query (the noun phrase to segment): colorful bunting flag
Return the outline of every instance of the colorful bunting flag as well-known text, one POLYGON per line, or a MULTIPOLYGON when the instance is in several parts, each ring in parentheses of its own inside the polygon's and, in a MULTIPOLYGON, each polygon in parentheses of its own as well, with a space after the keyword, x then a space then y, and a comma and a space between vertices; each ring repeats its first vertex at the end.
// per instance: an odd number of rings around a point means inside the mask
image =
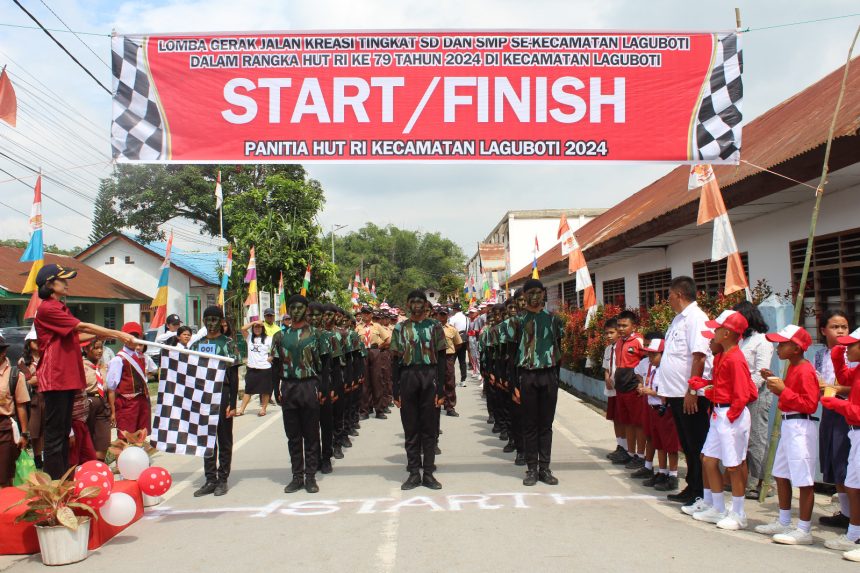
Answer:
POLYGON ((284 288, 283 271, 281 271, 279 279, 278 296, 278 305, 279 317, 283 317, 287 313, 286 296, 285 290, 284 288))
POLYGON ((31 298, 25 311, 24 318, 34 318, 41 301, 38 295, 36 280, 38 273, 44 265, 44 249, 43 226, 41 204, 41 175, 38 175, 34 190, 34 197, 29 221, 30 229, 30 236, 28 244, 19 261, 33 263, 22 293, 32 292, 31 298))
POLYGON ((692 166, 688 188, 693 189, 701 185, 701 191, 697 224, 702 225, 710 221, 714 221, 712 245, 712 262, 727 258, 727 270, 725 283, 724 294, 728 295, 738 291, 748 289, 749 285, 727 211, 713 169, 709 164, 692 166))
POLYGON ((221 279, 217 305, 223 309, 225 302, 225 293, 228 287, 229 280, 232 270, 232 244, 228 248, 227 256, 221 279))
POLYGON ((301 296, 306 296, 308 291, 311 278, 311 266, 312 265, 308 264, 306 270, 303 280, 302 286, 300 292, 301 296))
POLYGON ((376 288, 375 280, 371 281, 371 290, 370 290, 372 298, 375 300, 377 299, 377 295, 376 288))
POLYGON ((221 209, 223 202, 223 192, 221 182, 221 172, 219 169, 217 173, 215 192, 216 204, 216 210, 221 209))
POLYGON ((531 275, 533 279, 539 279, 539 275, 537 263, 537 259, 539 251, 539 245, 537 236, 535 234, 535 240, 533 254, 533 266, 532 275, 531 275))
POLYGON ((248 307, 248 317, 250 321, 254 321, 259 320, 259 306, 257 280, 256 262, 255 257, 255 248, 251 246, 250 254, 250 258, 244 282, 249 285, 249 293, 244 305, 248 307))
POLYGON ((161 267, 156 296, 154 297, 150 306, 155 312, 150 324, 150 329, 156 329, 165 325, 167 314, 168 293, 170 262, 170 256, 172 247, 173 233, 171 232, 167 243, 165 255, 161 267))
POLYGON ((2 72, 0 72, 0 120, 4 121, 12 127, 16 127, 17 115, 17 100, 15 92, 4 66, 2 72))

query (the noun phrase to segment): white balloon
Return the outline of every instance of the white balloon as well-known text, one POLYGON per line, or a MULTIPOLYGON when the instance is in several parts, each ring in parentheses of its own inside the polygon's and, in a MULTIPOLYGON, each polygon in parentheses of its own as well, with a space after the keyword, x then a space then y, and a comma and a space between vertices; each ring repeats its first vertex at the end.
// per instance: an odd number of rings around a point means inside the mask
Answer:
POLYGON ((106 503, 99 510, 102 519, 111 526, 120 527, 127 525, 134 519, 137 509, 135 501, 130 495, 119 492, 111 494, 106 503))
POLYGON ((117 461, 118 468, 124 479, 131 480, 137 480, 141 473, 150 466, 150 460, 148 454, 140 447, 133 446, 127 448, 122 451, 117 461))

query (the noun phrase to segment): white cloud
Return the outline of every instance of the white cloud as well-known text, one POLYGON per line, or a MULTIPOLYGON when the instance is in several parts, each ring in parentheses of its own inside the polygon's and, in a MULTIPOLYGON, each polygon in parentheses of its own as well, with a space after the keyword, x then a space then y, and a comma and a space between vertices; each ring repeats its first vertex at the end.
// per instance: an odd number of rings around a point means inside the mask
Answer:
MULTIPOLYGON (((93 31, 152 32, 302 29, 507 28, 689 30, 734 28, 734 12, 727 4, 656 0, 652 1, 472 0, 394 0, 358 2, 342 0, 275 2, 256 0, 138 1, 93 3, 74 0, 53 0, 52 7, 74 28, 93 31)), ((324 225, 348 223, 355 230, 366 221, 436 231, 455 239, 469 254, 505 211, 512 209, 610 206, 670 170, 668 165, 439 165, 309 165, 308 172, 321 181, 327 192, 327 207, 321 218, 324 225)), ((857 18, 752 32, 744 35, 745 85, 745 116, 750 120, 842 64, 857 18)), ((106 95, 39 31, 5 29, 0 48, 100 127, 102 136, 81 135, 108 160, 110 103, 106 95)), ((755 28, 855 12, 855 2, 848 0, 823 0, 813 3, 787 3, 776 0, 739 1, 744 25, 755 28)), ((20 134, 42 141, 39 152, 56 164, 73 165, 94 154, 74 149, 84 145, 75 138, 51 132, 51 121, 43 120, 41 129, 25 116, 18 127, 20 134)), ((45 219, 81 236, 89 236, 89 221, 46 201, 45 219)), ((57 35, 105 84, 110 81, 109 71, 68 33, 57 35)), ((32 193, 19 183, 0 183, 2 200, 27 213, 32 193)), ((63 179, 92 197, 96 194, 98 178, 108 169, 84 169, 63 179)), ((26 226, 17 214, 0 211, 1 236, 26 238, 26 226)), ((87 214, 93 206, 52 183, 45 183, 45 191, 87 214)), ((81 241, 47 228, 45 239, 68 247, 81 241)), ((61 25, 38 3, 27 4, 50 28, 61 25)), ((107 60, 109 39, 84 37, 107 60)), ((8 23, 32 24, 25 16, 7 10, 8 23)), ((20 168, 0 160, 0 166, 18 176, 26 173, 20 168)), ((13 145, 3 140, 10 130, 0 128, 0 149, 13 145)), ((28 152, 20 152, 36 165, 42 161, 28 152)), ((30 149, 37 149, 33 142, 17 139, 30 149)))

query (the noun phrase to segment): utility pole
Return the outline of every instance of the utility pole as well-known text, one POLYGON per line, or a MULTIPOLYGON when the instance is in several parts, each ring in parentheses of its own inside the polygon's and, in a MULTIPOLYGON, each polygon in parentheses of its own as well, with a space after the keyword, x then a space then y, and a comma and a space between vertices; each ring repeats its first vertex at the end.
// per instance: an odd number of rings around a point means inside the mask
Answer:
POLYGON ((347 225, 342 225, 332 224, 330 236, 331 236, 331 256, 332 264, 335 264, 335 257, 334 236, 334 232, 349 226, 347 225))

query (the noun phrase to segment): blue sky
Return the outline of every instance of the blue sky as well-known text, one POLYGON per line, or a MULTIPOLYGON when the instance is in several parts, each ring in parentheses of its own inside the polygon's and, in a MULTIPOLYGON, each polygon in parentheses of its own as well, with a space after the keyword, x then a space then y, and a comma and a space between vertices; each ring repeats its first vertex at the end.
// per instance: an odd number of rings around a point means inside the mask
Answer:
MULTIPOLYGON (((655 0, 647 1, 467 0, 301 1, 235 0, 90 2, 70 0, 44 0, 72 29, 109 34, 112 29, 129 33, 197 31, 301 29, 508 28, 679 30, 717 30, 734 28, 734 5, 740 5, 744 26, 754 29, 744 35, 745 87, 744 115, 748 121, 841 65, 860 17, 782 28, 755 30, 767 26, 859 12, 854 0, 705 2, 655 0)), ((352 230, 367 221, 440 232, 458 242, 468 254, 508 209, 609 207, 672 169, 670 164, 543 164, 530 165, 310 165, 308 170, 326 189, 327 206, 320 219, 324 226, 347 223, 352 230), (416 197, 421 199, 421 209, 415 209, 416 197)), ((66 182, 75 192, 47 181, 43 190, 66 206, 45 199, 43 210, 46 222, 64 230, 45 228, 46 241, 68 247, 84 244, 88 229, 99 178, 109 173, 110 98, 40 31, 0 27, 0 62, 25 81, 34 83, 33 76, 82 115, 66 114, 56 100, 50 109, 36 102, 20 117, 18 130, 0 126, 0 149, 10 150, 66 182), (65 167, 101 163, 62 173, 65 167)), ((69 33, 56 36, 109 87, 110 69, 69 33)), ((26 186, 14 181, 0 183, 0 200, 20 210, 29 212, 31 178, 26 186)), ((27 218, 0 205, 0 238, 27 238, 27 218)), ((64 27, 40 0, 21 0, 49 28, 64 27)), ((104 61, 109 61, 109 37, 81 36, 104 61)), ((33 25, 11 2, 4 10, 3 23, 33 25)), ((207 249, 208 239, 196 238, 188 225, 181 225, 186 248, 207 249)), ((0 157, 0 167, 15 176, 28 175, 26 170, 0 157)), ((27 86, 21 87, 18 100, 28 104, 27 86)), ((0 182, 10 178, 0 171, 0 182)))

